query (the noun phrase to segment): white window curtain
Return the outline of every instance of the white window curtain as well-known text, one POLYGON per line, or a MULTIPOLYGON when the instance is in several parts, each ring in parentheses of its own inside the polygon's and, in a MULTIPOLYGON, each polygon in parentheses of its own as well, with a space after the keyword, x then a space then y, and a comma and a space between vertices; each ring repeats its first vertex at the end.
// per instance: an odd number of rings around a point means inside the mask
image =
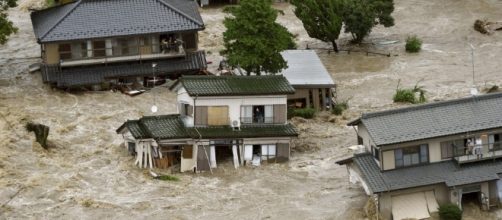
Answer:
POLYGON ((241 122, 244 123, 252 123, 252 106, 241 106, 241 122))
POLYGON ((273 106, 271 105, 266 105, 265 107, 264 105, 265 113, 265 117, 264 115, 265 119, 264 122, 267 123, 272 123, 273 121, 273 106))
POLYGON ((262 160, 272 159, 275 158, 276 154, 276 145, 261 145, 261 152, 262 160))

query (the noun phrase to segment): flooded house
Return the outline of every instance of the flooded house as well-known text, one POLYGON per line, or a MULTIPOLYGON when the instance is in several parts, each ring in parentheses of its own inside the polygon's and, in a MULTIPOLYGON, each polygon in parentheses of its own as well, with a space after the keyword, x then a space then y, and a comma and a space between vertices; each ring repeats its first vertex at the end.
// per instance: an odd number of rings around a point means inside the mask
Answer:
POLYGON ((298 135, 294 127, 287 122, 287 95, 294 93, 294 89, 283 76, 182 76, 171 86, 171 90, 177 93, 178 114, 153 116, 146 116, 136 120, 129 120, 118 128, 116 132, 123 136, 126 148, 136 157, 135 163, 141 167, 174 168, 182 172, 189 171, 211 171, 217 167, 219 163, 230 162, 236 167, 248 165, 257 165, 287 161, 290 156, 290 150, 291 140, 298 135))
POLYGON ((281 72, 295 89, 295 93, 288 96, 288 106, 291 108, 313 108, 319 111, 332 109, 334 103, 334 99, 336 95, 336 85, 329 73, 314 50, 287 50, 280 53, 289 66, 281 72))
POLYGON ((429 218, 431 212, 436 212, 439 204, 452 203, 461 207, 468 202, 477 203, 484 211, 500 204, 502 196, 502 133, 502 93, 477 96, 416 106, 365 114, 347 125, 356 127, 359 148, 353 157, 338 161, 339 165, 346 165, 351 182, 360 182, 366 193, 375 199, 379 211, 385 219, 402 219, 406 218, 423 219, 429 218))
POLYGON ((37 41, 40 45, 42 62, 41 69, 43 81, 57 87, 73 87, 93 85, 101 85, 106 82, 119 83, 128 83, 135 82, 146 84, 152 76, 173 78, 183 74, 197 74, 207 68, 204 51, 198 50, 198 32, 205 28, 204 23, 198 11, 198 6, 196 2, 187 0, 171 0, 167 1, 149 0, 77 0, 53 7, 33 12, 31 18, 33 27, 37 41))

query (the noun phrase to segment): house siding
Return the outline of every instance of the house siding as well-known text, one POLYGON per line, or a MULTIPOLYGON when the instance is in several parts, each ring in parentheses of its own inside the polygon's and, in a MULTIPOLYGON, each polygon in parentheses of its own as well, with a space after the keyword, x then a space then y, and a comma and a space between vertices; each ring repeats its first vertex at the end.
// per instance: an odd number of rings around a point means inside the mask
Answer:
POLYGON ((390 151, 386 151, 382 152, 383 157, 382 161, 383 165, 383 170, 386 170, 395 169, 395 159, 394 150, 388 150, 390 151))
POLYGON ((59 53, 59 45, 57 44, 46 44, 44 45, 45 49, 45 56, 45 60, 44 60, 46 64, 58 64, 60 60, 59 53))

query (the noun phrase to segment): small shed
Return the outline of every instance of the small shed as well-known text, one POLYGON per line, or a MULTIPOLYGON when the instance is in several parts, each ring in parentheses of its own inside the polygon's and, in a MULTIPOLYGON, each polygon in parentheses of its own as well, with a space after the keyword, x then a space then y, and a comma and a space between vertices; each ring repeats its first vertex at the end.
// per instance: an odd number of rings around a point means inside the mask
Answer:
POLYGON ((311 107, 317 110, 329 110, 333 105, 333 99, 335 95, 336 85, 330 74, 324 66, 315 51, 311 50, 287 50, 280 53, 287 62, 288 68, 282 71, 282 73, 296 90, 295 94, 288 95, 288 107, 299 108, 311 107))

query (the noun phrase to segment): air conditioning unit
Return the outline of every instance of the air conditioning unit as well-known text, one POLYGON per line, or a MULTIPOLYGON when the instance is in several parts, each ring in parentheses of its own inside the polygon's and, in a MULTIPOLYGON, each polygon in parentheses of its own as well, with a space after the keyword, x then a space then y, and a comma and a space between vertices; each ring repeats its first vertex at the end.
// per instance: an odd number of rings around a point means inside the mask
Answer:
POLYGON ((240 130, 240 121, 237 120, 233 120, 232 122, 232 126, 233 130, 240 130))

